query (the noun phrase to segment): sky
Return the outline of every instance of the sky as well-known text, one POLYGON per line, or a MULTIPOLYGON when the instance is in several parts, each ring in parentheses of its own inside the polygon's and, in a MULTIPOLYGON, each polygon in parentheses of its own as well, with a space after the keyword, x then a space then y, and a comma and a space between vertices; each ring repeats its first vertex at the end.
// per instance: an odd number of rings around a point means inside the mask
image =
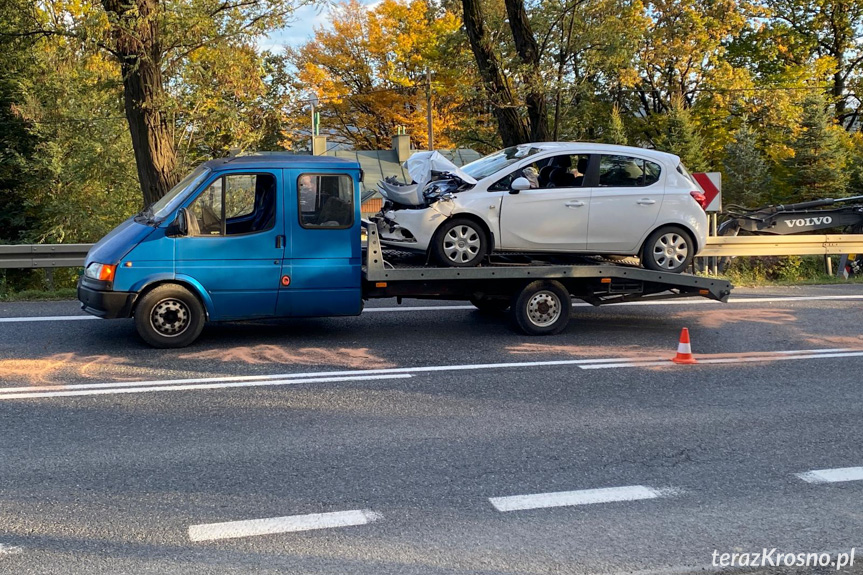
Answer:
MULTIPOLYGON (((286 47, 298 47, 313 37, 315 28, 330 26, 329 19, 330 7, 326 5, 307 5, 300 8, 295 12, 293 21, 291 25, 276 31, 258 42, 259 49, 277 52, 282 50, 286 47)), ((360 0, 366 8, 370 8, 379 3, 379 0, 360 0)))

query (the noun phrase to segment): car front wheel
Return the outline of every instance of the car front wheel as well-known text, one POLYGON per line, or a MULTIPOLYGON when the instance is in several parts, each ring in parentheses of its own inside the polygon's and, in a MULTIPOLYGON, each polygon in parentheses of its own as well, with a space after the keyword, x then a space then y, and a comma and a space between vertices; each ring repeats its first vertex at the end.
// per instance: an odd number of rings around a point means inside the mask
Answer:
POLYGON ((689 266, 695 254, 695 244, 690 234, 681 228, 673 226, 666 226, 656 230, 648 237, 643 247, 641 257, 642 265, 647 269, 672 273, 681 273, 689 266))
POLYGON ((432 255, 441 265, 449 267, 474 267, 480 264, 487 253, 488 243, 485 232, 478 223, 468 219, 460 218, 454 218, 444 223, 435 236, 432 247, 432 255))

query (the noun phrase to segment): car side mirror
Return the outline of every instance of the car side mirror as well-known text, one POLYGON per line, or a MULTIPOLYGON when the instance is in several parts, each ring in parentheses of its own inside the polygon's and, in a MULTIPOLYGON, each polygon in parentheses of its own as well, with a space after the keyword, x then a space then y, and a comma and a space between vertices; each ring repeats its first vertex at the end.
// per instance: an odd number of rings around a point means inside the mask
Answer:
POLYGON ((168 230, 168 235, 172 237, 180 237, 188 235, 188 213, 186 208, 180 208, 174 221, 170 226, 168 230))
POLYGON ((528 179, 523 177, 519 177, 514 180, 511 185, 511 194, 517 194, 521 191, 530 189, 531 187, 530 183, 528 179))

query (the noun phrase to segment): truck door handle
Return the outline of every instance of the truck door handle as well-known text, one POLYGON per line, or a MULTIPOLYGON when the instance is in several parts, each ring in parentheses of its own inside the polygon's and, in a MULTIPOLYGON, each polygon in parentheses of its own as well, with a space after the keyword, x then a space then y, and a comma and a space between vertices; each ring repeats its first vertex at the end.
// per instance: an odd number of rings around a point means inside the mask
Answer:
POLYGON ((278 235, 276 236, 275 245, 276 249, 280 249, 284 247, 285 237, 284 235, 278 235))
POLYGON ((565 202, 565 206, 570 207, 581 207, 585 205, 583 201, 578 200, 575 200, 571 201, 565 202))
POLYGON ((652 205, 656 203, 656 201, 652 199, 648 198, 643 198, 636 202, 640 205, 652 205))

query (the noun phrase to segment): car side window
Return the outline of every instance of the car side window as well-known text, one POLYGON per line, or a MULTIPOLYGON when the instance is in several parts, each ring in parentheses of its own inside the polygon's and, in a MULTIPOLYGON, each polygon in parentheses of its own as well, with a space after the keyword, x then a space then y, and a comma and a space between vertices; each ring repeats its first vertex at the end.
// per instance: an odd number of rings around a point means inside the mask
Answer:
POLYGON ((540 169, 538 174, 539 188, 565 188, 582 187, 589 160, 589 154, 568 154, 556 156, 546 161, 540 169))
POLYGON ((300 224, 305 228, 313 229, 317 228, 342 229, 351 227, 354 222, 354 185, 351 177, 344 174, 302 174, 298 177, 297 187, 300 224))
POLYGON ((599 187, 643 187, 651 185, 659 181, 661 167, 656 163, 639 158, 613 155, 603 155, 600 162, 599 173, 599 187))
POLYGON ((276 180, 272 174, 229 174, 222 176, 209 185, 193 202, 188 208, 189 220, 189 236, 214 236, 237 235, 266 231, 274 227, 276 211, 276 180))

